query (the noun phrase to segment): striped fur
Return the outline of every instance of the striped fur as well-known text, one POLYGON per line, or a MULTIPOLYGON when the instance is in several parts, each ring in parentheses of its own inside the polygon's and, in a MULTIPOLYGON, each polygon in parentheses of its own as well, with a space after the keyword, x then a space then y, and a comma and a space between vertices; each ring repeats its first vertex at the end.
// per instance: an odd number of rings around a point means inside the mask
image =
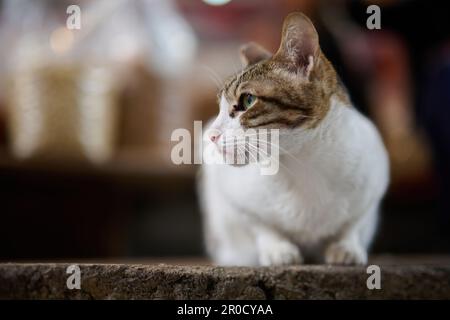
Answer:
POLYGON ((329 103, 331 96, 335 94, 348 102, 348 97, 344 88, 340 85, 334 68, 319 48, 317 32, 308 18, 302 15, 302 24, 298 23, 298 14, 287 18, 284 25, 282 40, 279 51, 275 55, 271 56, 262 48, 254 44, 249 44, 242 50, 243 60, 249 63, 240 73, 229 78, 220 92, 219 97, 224 96, 231 106, 229 113, 231 117, 236 117, 236 112, 232 108, 237 104, 241 95, 245 93, 249 93, 257 97, 257 103, 240 115, 240 122, 243 128, 295 128, 301 126, 315 128, 326 115, 329 109, 329 103), (295 29, 298 25, 307 29, 306 33, 309 38, 299 45, 295 52, 297 60, 292 61, 289 57, 290 53, 284 49, 288 44, 298 40, 290 37, 298 37, 298 33, 286 31, 295 29), (307 75, 305 68, 311 67, 307 75), (311 60, 304 58, 309 55, 311 60), (304 44, 309 41, 313 43, 304 44))

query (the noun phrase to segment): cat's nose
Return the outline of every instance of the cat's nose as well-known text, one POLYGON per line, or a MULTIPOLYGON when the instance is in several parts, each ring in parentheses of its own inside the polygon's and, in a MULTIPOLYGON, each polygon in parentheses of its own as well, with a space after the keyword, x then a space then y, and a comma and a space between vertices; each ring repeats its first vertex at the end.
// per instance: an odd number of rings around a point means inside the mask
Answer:
POLYGON ((213 128, 211 128, 206 132, 205 137, 205 138, 211 140, 213 142, 217 142, 222 133, 221 130, 213 128))
POLYGON ((214 133, 210 134, 210 139, 212 142, 216 142, 219 138, 221 134, 222 133, 214 133))

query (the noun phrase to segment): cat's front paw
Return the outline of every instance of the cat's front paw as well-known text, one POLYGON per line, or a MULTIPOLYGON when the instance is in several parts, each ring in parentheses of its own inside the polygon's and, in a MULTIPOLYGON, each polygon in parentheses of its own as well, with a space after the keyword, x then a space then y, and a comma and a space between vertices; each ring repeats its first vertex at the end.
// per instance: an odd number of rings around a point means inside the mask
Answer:
POLYGON ((326 250, 325 253, 325 263, 329 264, 352 265, 363 265, 367 263, 367 252, 359 244, 351 243, 341 243, 340 242, 331 244, 326 250))
POLYGON ((270 243, 263 247, 260 247, 259 255, 259 259, 260 265, 265 266, 275 266, 286 265, 299 264, 303 263, 303 259, 300 252, 299 248, 295 245, 289 242, 285 241, 275 242, 270 243))

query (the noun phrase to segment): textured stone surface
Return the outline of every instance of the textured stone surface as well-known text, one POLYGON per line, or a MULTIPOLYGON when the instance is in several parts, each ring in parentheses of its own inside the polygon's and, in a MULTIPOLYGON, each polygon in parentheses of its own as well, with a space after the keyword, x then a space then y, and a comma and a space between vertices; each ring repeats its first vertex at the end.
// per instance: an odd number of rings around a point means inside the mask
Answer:
POLYGON ((450 299, 450 265, 445 263, 417 265, 402 264, 398 265, 389 264, 381 265, 382 278, 381 282, 382 290, 368 290, 366 285, 367 275, 365 267, 305 266, 278 267, 268 268, 215 267, 206 265, 191 266, 187 265, 143 264, 79 264, 81 271, 81 290, 69 290, 66 286, 67 275, 65 270, 69 264, 29 264, 5 263, 0 265, 0 299, 184 299, 450 299))

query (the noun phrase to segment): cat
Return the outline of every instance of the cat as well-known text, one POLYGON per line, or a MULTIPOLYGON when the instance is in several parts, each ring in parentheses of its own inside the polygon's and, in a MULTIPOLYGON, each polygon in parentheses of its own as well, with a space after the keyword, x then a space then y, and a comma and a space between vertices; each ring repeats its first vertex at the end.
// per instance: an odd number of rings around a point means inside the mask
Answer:
MULTIPOLYGON (((344 86, 340 82, 334 68, 321 51, 317 32, 309 18, 298 12, 288 15, 284 20, 280 47, 274 55, 255 43, 246 44, 241 50, 244 69, 228 79, 219 93, 219 115, 209 124, 206 144, 213 147, 213 153, 205 153, 204 157, 221 158, 224 151, 223 147, 230 142, 236 129, 279 129, 279 171, 273 175, 262 175, 258 169, 260 164, 257 160, 241 165, 215 164, 211 160, 200 169, 199 190, 203 214, 206 248, 214 263, 221 265, 254 266, 269 266, 314 263, 353 265, 367 263, 369 247, 376 231, 379 207, 389 182, 389 163, 386 150, 376 127, 353 107, 344 86)), ((247 148, 250 154, 256 155, 256 150, 247 148)))

